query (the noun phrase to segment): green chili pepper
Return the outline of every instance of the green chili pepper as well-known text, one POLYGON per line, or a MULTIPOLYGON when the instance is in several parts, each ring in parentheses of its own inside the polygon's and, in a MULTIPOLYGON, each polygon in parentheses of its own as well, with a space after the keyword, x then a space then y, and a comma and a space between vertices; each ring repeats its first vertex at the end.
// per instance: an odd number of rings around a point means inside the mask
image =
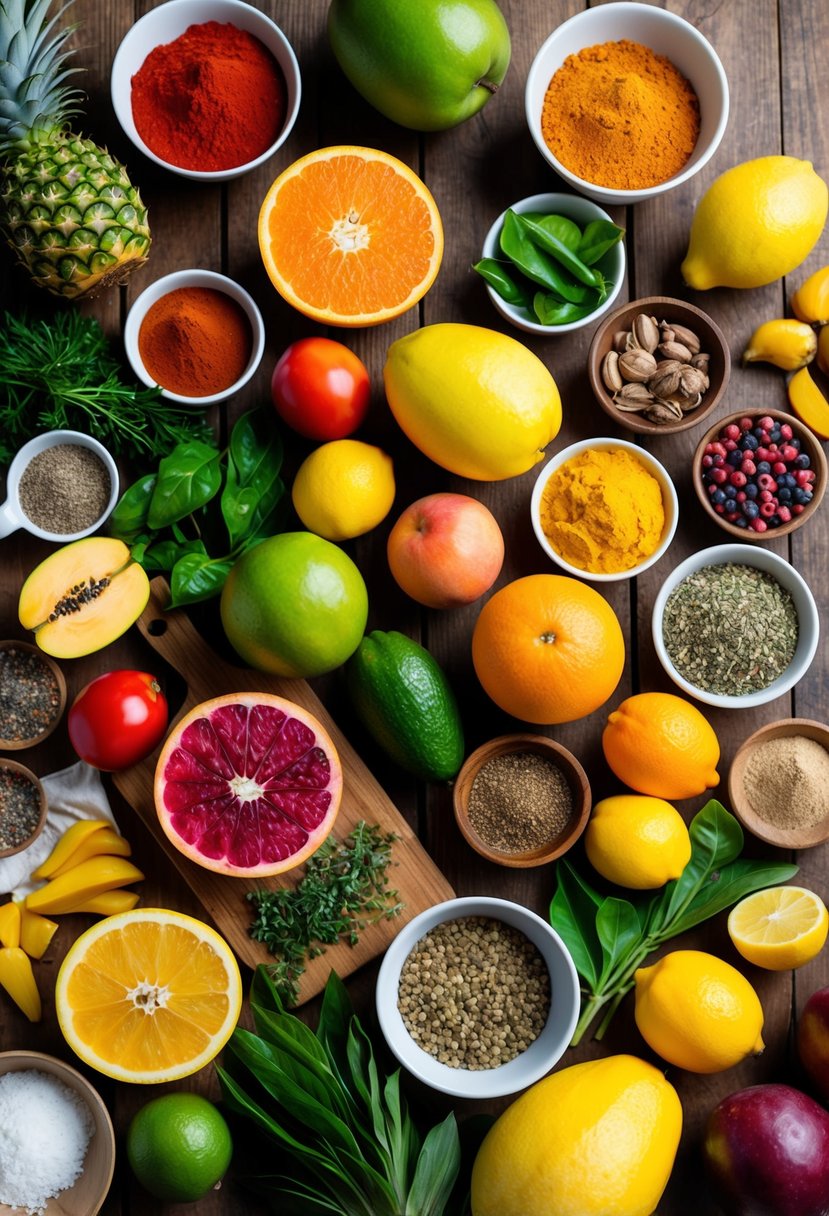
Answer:
MULTIPOLYGON (((550 254, 576 279, 587 286, 601 290, 604 288, 604 278, 598 270, 587 266, 564 244, 544 227, 521 216, 516 216, 516 223, 525 238, 540 249, 550 254)), ((581 300, 574 300, 576 304, 581 300)))
POLYGON ((484 278, 487 282, 505 302, 515 306, 523 306, 529 311, 531 307, 531 292, 523 285, 518 283, 510 274, 503 263, 495 259, 485 258, 474 264, 472 268, 484 278))
POLYGON ((559 300, 553 295, 537 291, 533 299, 533 311, 540 324, 551 326, 561 325, 580 320, 589 315, 597 308, 598 302, 594 297, 589 303, 577 304, 559 300))
POLYGON ((565 216, 535 212, 523 212, 523 218, 533 221, 543 228, 577 254, 582 240, 582 232, 578 225, 565 216))
POLYGON ((595 220, 588 224, 580 238, 579 245, 575 248, 575 253, 586 266, 594 266, 596 262, 616 244, 622 239, 625 230, 608 221, 602 220, 595 220))
MULTIPOLYGON (((586 288, 561 271, 559 266, 530 238, 528 225, 512 210, 507 210, 500 236, 500 246, 502 251, 529 279, 557 295, 560 299, 576 304, 582 303, 587 295, 586 288)), ((566 248, 556 241, 559 248, 566 248)), ((594 273, 583 268, 589 274, 594 273)), ((592 282, 587 286, 596 286, 592 282)))

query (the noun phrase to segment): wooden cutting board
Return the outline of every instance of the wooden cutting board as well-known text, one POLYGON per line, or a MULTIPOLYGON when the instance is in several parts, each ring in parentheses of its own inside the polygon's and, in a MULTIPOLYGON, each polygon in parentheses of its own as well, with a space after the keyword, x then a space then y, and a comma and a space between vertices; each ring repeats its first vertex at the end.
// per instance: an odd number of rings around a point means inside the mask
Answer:
MULTIPOLYGON (((345 943, 327 947, 324 955, 310 961, 300 985, 300 1004, 321 991, 332 968, 343 977, 384 951, 404 923, 423 910, 454 895, 453 889, 424 849, 410 827, 337 726, 306 680, 288 680, 234 667, 222 660, 206 643, 183 611, 164 612, 169 592, 164 579, 153 579, 151 597, 137 625, 150 645, 186 682, 189 690, 177 718, 211 697, 237 692, 267 692, 286 697, 316 715, 328 731, 338 751, 344 775, 343 801, 333 830, 338 839, 344 839, 360 819, 399 836, 393 846, 389 885, 398 892, 405 906, 400 916, 366 927, 354 948, 345 943)), ((224 876, 198 866, 175 849, 161 829, 154 808, 153 785, 157 754, 140 764, 112 775, 116 787, 138 814, 184 878, 241 961, 254 968, 258 963, 273 961, 265 946, 249 937, 251 916, 246 891, 297 884, 305 867, 268 879, 247 879, 224 876)))

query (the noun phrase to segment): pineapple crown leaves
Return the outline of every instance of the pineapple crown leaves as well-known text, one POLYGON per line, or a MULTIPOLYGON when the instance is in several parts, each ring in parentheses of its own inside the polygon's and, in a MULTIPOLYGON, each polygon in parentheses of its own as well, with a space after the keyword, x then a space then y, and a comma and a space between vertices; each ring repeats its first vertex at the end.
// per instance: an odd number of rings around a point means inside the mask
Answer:
POLYGON ((82 92, 66 85, 67 79, 81 69, 65 67, 72 51, 65 48, 66 42, 78 25, 55 27, 73 0, 61 6, 49 20, 47 14, 51 0, 0 0, 0 152, 37 139, 39 130, 51 132, 63 125, 70 116, 79 112, 76 102, 82 92))

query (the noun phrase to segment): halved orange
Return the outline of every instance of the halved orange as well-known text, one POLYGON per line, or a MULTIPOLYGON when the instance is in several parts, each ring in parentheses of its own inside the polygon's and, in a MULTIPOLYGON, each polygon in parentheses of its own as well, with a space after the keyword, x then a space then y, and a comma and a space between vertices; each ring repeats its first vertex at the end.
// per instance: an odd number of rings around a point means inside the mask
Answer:
POLYGON ((271 185, 260 210, 258 232, 261 255, 270 278, 278 292, 304 315, 326 324, 347 327, 370 326, 395 318, 418 302, 436 278, 443 252, 443 230, 437 206, 426 186, 406 164, 380 150, 355 146, 335 146, 313 151, 287 168, 271 185))
POLYGON ((242 1002, 242 985, 238 964, 229 946, 217 932, 199 920, 171 910, 139 908, 102 919, 73 942, 60 968, 55 987, 55 1004, 60 1027, 68 1044, 85 1063, 116 1080, 137 1083, 175 1081, 201 1069, 219 1053, 236 1025, 242 1002))

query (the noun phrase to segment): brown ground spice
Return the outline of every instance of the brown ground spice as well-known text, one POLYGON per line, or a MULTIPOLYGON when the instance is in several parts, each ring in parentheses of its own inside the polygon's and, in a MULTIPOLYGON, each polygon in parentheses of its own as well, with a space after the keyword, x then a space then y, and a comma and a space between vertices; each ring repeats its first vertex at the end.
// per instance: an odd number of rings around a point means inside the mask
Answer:
POLYGON ((573 813, 574 805, 572 793, 564 775, 554 763, 535 753, 515 752, 494 756, 482 765, 471 786, 468 807, 468 818, 473 829, 490 848, 506 853, 516 854, 535 850, 555 840, 566 827, 573 813))
POLYGON ((829 807, 829 752, 815 740, 804 736, 792 736, 768 740, 758 744, 752 749, 745 767, 743 784, 746 795, 756 814, 773 826, 784 829, 812 827, 824 818, 829 807))

